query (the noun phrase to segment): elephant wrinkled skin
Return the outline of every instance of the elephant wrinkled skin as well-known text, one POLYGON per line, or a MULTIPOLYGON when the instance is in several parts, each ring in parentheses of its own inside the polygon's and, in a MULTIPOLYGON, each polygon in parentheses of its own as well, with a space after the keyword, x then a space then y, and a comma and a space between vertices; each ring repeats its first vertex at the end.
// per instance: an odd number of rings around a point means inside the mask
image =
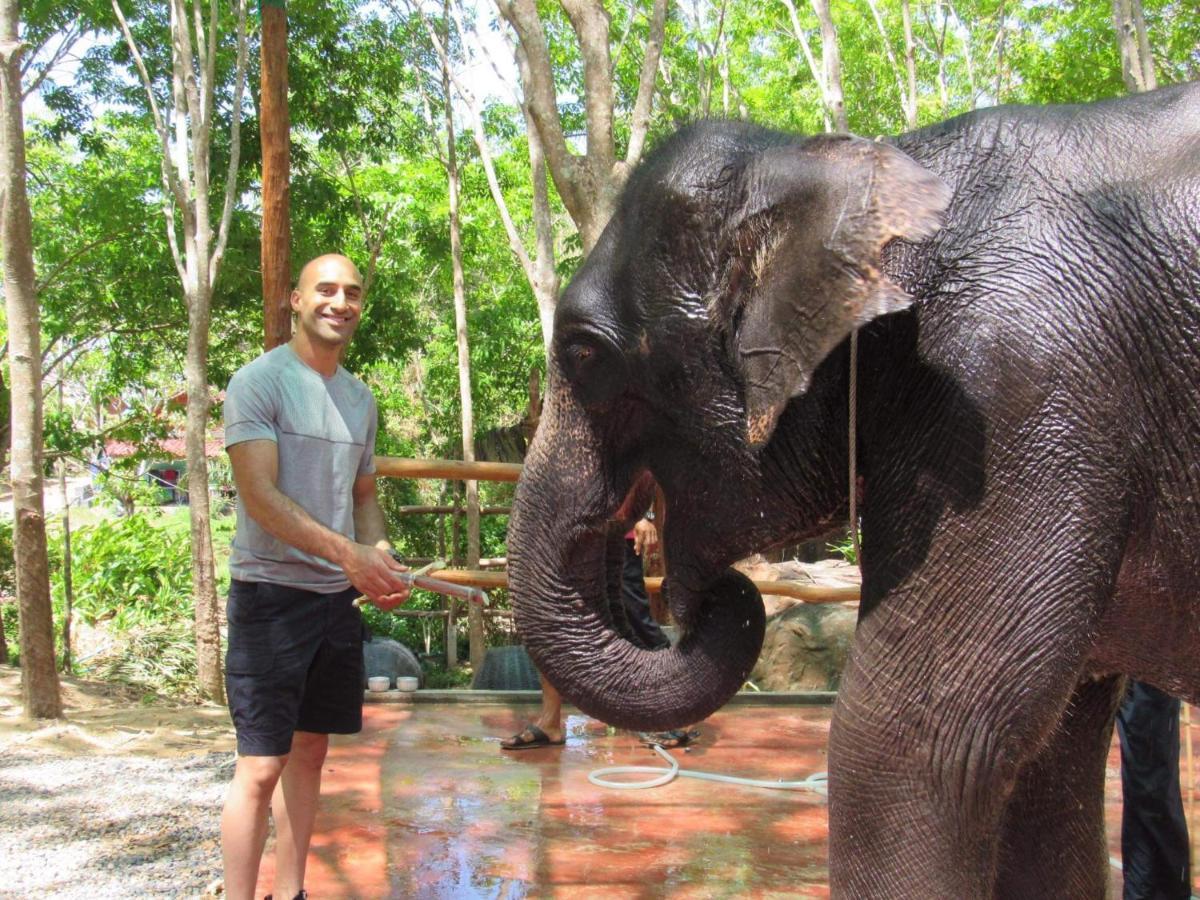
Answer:
POLYGON ((1125 674, 1200 702, 1200 85, 1184 85, 1085 106, 986 109, 889 140, 784 135, 737 122, 698 123, 665 142, 632 176, 615 217, 558 304, 546 411, 516 497, 509 548, 517 623, 540 670, 584 711, 625 728, 664 728, 693 723, 724 703, 743 683, 762 642, 763 608, 752 585, 728 566, 751 551, 817 534, 848 517, 848 334, 859 328, 857 460, 863 483, 863 605, 829 740, 831 892, 840 898, 1104 897, 1107 879, 1101 789, 1115 706, 1125 674), (665 491, 669 603, 684 636, 672 651, 644 652, 619 637, 604 603, 610 520, 639 512, 648 472, 665 491))

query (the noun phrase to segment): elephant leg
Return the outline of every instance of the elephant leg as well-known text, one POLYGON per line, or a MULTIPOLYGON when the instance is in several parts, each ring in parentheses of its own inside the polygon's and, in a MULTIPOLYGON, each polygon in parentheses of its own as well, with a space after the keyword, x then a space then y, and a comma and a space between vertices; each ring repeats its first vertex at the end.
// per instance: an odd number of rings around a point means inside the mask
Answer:
MULTIPOLYGON (((831 894, 836 898, 990 900, 999 873, 1001 837, 1020 773, 1054 741, 1090 652, 1100 614, 1113 590, 1119 541, 1108 534, 1102 544, 1090 519, 1043 518, 1036 526, 1010 513, 1011 506, 1002 512, 980 508, 975 519, 946 517, 921 566, 898 578, 861 619, 836 706, 829 740, 831 894)), ((877 568, 889 564, 883 546, 864 546, 866 597, 877 568)), ((1055 891, 1038 890, 1026 897, 1060 897, 1055 891)))
MULTIPOLYGON (((1062 716, 1071 689, 1059 691, 1033 681, 1013 685, 1011 668, 974 662, 921 640, 919 653, 907 647, 899 660, 862 649, 858 640, 836 704, 829 742, 831 895, 835 898, 907 900, 991 900, 1006 809, 1022 769, 1062 716)), ((1063 679, 1073 685, 1076 676, 1073 672, 1063 679)))
POLYGON ((1079 683, 1059 724, 1040 753, 1021 769, 1003 824, 995 898, 1057 897, 1104 898, 1110 878, 1103 814, 1104 777, 1111 741, 1113 718, 1125 679, 1116 676, 1097 681, 1079 683))

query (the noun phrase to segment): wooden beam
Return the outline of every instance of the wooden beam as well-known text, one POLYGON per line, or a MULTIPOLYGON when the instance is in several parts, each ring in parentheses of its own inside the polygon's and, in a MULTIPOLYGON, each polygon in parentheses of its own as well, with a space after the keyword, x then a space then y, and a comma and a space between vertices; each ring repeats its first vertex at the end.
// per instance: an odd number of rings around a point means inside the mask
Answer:
MULTIPOLYGON (((860 598, 860 590, 855 586, 837 587, 830 587, 794 581, 766 581, 754 580, 753 583, 762 595, 773 595, 789 597, 811 603, 857 602, 860 598)), ((654 594, 661 591, 663 578, 645 578, 646 588, 649 593, 654 594)))
POLYGON ((488 462, 476 462, 468 463, 458 460, 405 459, 376 456, 377 476, 408 478, 448 479, 462 480, 471 479, 487 481, 514 482, 519 479, 523 467, 519 464, 488 462))
MULTIPOLYGON (((424 514, 447 515, 465 515, 466 511, 463 507, 444 505, 423 506, 419 505, 394 507, 393 512, 398 515, 419 515, 424 514)), ((511 506, 491 506, 480 508, 481 515, 511 515, 511 506)))
MULTIPOLYGON (((857 602, 860 598, 860 590, 855 586, 831 587, 793 581, 766 581, 754 580, 754 584, 761 594, 791 597, 809 603, 857 602)), ((508 573, 460 569, 444 569, 428 573, 433 577, 452 583, 479 587, 487 590, 508 587, 508 573)), ((651 593, 661 592, 663 577, 645 578, 646 590, 651 593)))

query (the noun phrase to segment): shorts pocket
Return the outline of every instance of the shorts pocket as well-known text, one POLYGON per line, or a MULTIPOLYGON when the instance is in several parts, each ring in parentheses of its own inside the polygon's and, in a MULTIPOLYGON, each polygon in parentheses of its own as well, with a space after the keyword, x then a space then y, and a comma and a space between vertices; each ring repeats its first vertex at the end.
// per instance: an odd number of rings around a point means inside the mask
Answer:
POLYGON ((269 645, 257 643, 237 642, 231 640, 226 656, 226 673, 232 675, 249 675, 254 676, 266 674, 273 668, 275 660, 275 652, 269 645))
POLYGON ((281 612, 287 610, 287 598, 272 585, 260 582, 235 582, 231 583, 226 610, 227 621, 232 625, 253 626, 266 624, 276 618, 281 612))

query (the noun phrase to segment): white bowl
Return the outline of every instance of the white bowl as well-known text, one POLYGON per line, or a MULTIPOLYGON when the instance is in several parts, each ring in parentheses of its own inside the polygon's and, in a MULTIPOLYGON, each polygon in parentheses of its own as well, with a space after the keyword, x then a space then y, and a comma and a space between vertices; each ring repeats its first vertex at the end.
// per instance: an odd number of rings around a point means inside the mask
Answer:
POLYGON ((396 688, 400 691, 411 692, 418 690, 418 678, 411 676, 399 676, 396 680, 396 688))
POLYGON ((386 676, 373 676, 368 678, 368 689, 373 692, 379 692, 388 691, 390 684, 390 678, 386 676))

